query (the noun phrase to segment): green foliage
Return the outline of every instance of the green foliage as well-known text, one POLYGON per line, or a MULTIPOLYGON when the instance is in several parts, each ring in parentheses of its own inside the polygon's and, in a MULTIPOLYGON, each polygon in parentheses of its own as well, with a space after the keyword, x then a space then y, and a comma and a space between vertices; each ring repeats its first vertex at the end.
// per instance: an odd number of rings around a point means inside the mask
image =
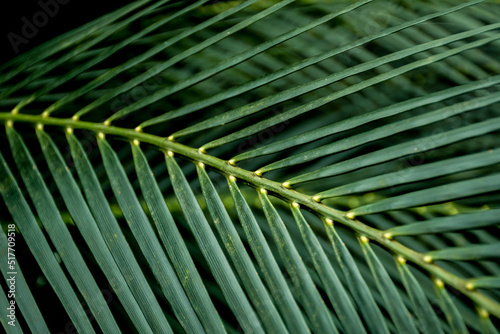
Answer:
POLYGON ((500 38, 500 6, 497 1, 398 1, 386 0, 332 1, 254 0, 221 2, 137 1, 28 52, 3 65, 0 80, 0 119, 5 125, 0 161, 2 275, 1 308, 15 306, 14 317, 0 316, 6 332, 55 332, 222 333, 226 332, 273 333, 435 333, 498 332, 500 313, 500 171, 500 38))

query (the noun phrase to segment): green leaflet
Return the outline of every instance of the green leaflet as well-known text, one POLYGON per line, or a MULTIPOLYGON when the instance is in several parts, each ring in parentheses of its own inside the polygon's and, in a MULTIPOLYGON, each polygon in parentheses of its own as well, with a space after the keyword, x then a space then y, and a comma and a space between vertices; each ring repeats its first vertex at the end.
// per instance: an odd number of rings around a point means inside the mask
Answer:
MULTIPOLYGON (((456 74, 465 77, 463 73, 459 70, 466 68, 469 75, 476 79, 484 78, 489 75, 479 66, 474 62, 486 61, 487 56, 481 56, 484 55, 476 50, 475 51, 466 56, 458 56, 447 60, 446 64, 450 70, 455 70, 456 74)), ((425 43, 437 37, 434 36, 439 36, 438 38, 446 36, 450 32, 443 29, 440 25, 436 24, 432 28, 422 25, 420 29, 412 31, 407 31, 401 37, 402 39, 413 38, 418 43, 425 43)), ((403 10, 402 13, 404 19, 413 19, 416 15, 407 10, 403 10)), ((442 52, 445 48, 441 48, 434 50, 437 52, 442 52)), ((469 28, 476 28, 482 24, 479 24, 469 28)), ((448 71, 449 74, 452 71, 448 71)), ((466 78, 465 82, 468 82, 466 78)))
POLYGON ((49 135, 42 130, 37 130, 37 135, 41 145, 43 153, 51 171, 53 177, 68 209, 73 219, 80 231, 100 267, 101 267, 113 290, 117 295, 137 329, 145 332, 152 333, 152 332, 137 302, 134 298, 123 276, 115 262, 109 250, 84 199, 76 182, 70 173, 61 155, 49 135))
POLYGON ((230 190, 237 210, 241 225, 242 225, 251 248, 262 271, 265 280, 281 314, 290 331, 310 332, 304 318, 289 288, 265 238, 248 204, 236 183, 236 180, 229 179, 230 190))
POLYGON ((260 333, 264 332, 257 315, 251 306, 230 266, 207 221, 197 202, 195 197, 181 170, 173 158, 167 154, 166 159, 168 169, 173 189, 178 200, 184 212, 190 212, 190 215, 185 214, 188 223, 216 280, 223 292, 226 299, 242 327, 245 332, 254 333, 260 333))
POLYGON ((32 212, 1 153, 0 154, 0 169, 1 185, 0 190, 7 207, 13 218, 16 226, 23 235, 27 244, 48 281, 61 301, 76 329, 82 332, 92 333, 94 332, 87 316, 74 291, 54 255, 48 243, 39 227, 35 217, 32 212))
POLYGON ((398 270, 401 276, 406 290, 410 297, 412 304, 412 308, 416 315, 416 322, 421 332, 426 333, 443 333, 438 319, 419 283, 412 273, 404 258, 399 257, 396 262, 398 270))
MULTIPOLYGON (((354 9, 373 0, 361 0, 339 12, 327 14, 322 18, 302 27, 294 29, 289 32, 279 36, 272 40, 268 41, 228 59, 216 66, 203 71, 173 86, 164 88, 147 98, 141 100, 123 109, 116 113, 107 120, 111 121, 124 116, 185 88, 195 84, 226 69, 234 66, 268 49, 326 22, 344 13, 354 9)), ((295 0, 285 0, 261 12, 247 21, 252 23, 273 13, 295 0)), ((165 120, 164 116, 161 120, 165 120)))
MULTIPOLYGON (((476 35, 482 32, 494 29, 500 27, 499 23, 462 33, 450 36, 443 39, 434 41, 397 52, 345 70, 290 89, 284 92, 273 95, 231 111, 219 115, 186 128, 173 134, 174 137, 178 137, 208 129, 242 118, 279 103, 299 96, 358 73, 374 68, 384 63, 404 58, 427 49, 433 47, 476 35)), ((451 49, 437 55, 402 66, 389 73, 386 73, 364 81, 354 87, 350 87, 340 93, 334 93, 287 112, 287 114, 299 115, 304 112, 323 105, 334 100, 343 94, 347 95, 352 92, 363 89, 381 81, 446 58, 481 45, 487 44, 500 38, 500 35, 495 35, 451 49)), ((271 119, 277 119, 276 123, 282 122, 285 117, 281 115, 278 115, 271 119)), ((240 137, 240 132, 235 132, 230 138, 243 138, 244 135, 240 137)), ((252 127, 258 127, 259 123, 252 127)))
POLYGON ((206 99, 192 103, 162 115, 153 118, 141 124, 142 128, 188 114, 202 108, 207 107, 216 103, 258 87, 300 70, 341 53, 351 50, 356 47, 377 39, 394 33, 422 22, 456 11, 484 0, 479 1, 462 4, 437 13, 433 13, 391 28, 386 29, 378 33, 368 36, 334 49, 325 53, 315 56, 309 58, 292 65, 287 66, 282 69, 266 75, 258 79, 250 81, 234 88, 229 89, 206 99))
POLYGON ((37 168, 35 163, 21 137, 13 128, 7 126, 7 133, 12 152, 29 194, 32 199, 40 219, 56 248, 61 258, 78 288, 87 302, 92 313, 99 324, 103 331, 120 331, 102 294, 68 230, 61 218, 59 211, 48 189, 37 168))
POLYGON ((264 326, 268 332, 277 333, 288 333, 288 332, 267 290, 259 276, 229 216, 214 186, 205 170, 204 166, 197 166, 197 170, 204 197, 211 215, 213 221, 238 273, 244 287, 250 299, 264 326))
POLYGON ((138 145, 133 144, 132 148, 137 175, 141 186, 142 194, 146 201, 150 213, 154 221, 160 237, 181 282, 191 303, 206 331, 210 333, 223 332, 225 331, 220 318, 204 286, 201 278, 197 270, 173 218, 168 208, 144 154, 138 145))
POLYGON ((344 328, 344 331, 350 333, 366 333, 363 325, 357 313, 354 308, 352 301, 340 281, 318 240, 311 228, 303 216, 298 205, 291 205, 291 209, 309 254, 313 260, 315 268, 322 281, 327 294, 336 312, 338 317, 344 328))
MULTIPOLYGON (((7 323, 11 321, 7 316, 3 316, 0 320, 4 328, 7 333, 20 334, 24 333, 23 330, 20 325, 17 321, 17 319, 15 320, 14 325, 11 325, 7 323)), ((0 294, 0 307, 8 312, 9 308, 11 305, 8 300, 6 294, 2 291, 0 294)))
POLYGON ((429 252, 425 254, 425 259, 426 257, 429 261, 444 260, 476 260, 496 258, 500 257, 500 242, 495 244, 481 245, 475 245, 460 247, 455 247, 439 250, 429 252))
POLYGON ((498 330, 492 322, 490 318, 488 313, 481 310, 479 310, 479 316, 482 327, 483 333, 488 334, 499 334, 498 330))
POLYGON ((393 282, 381 262, 371 248, 366 237, 360 237, 360 244, 366 260, 375 279, 378 289, 384 300, 386 308, 399 333, 418 333, 414 323, 393 282))
POLYGON ((500 289, 500 276, 488 276, 484 277, 478 277, 471 279, 467 280, 467 285, 469 285, 473 288, 487 288, 500 289))
MULTIPOLYGON (((139 110, 144 107, 151 104, 176 92, 202 81, 226 69, 230 68, 267 49, 273 46, 271 43, 260 44, 258 47, 226 60, 218 65, 198 73, 183 81, 179 82, 172 86, 166 87, 143 99, 131 105, 126 107, 109 117, 107 121, 113 121, 135 111, 139 110)), ((215 39, 223 40, 223 38, 277 11, 295 0, 284 0, 271 7, 238 24, 227 30, 227 31, 215 36, 215 39)), ((210 38, 205 41, 211 40, 210 38)))
MULTIPOLYGON (((116 198, 131 230, 148 262, 166 298, 171 304, 177 318, 185 330, 195 330, 203 333, 203 329, 177 277, 154 232, 148 219, 141 206, 116 154, 105 139, 99 138, 98 143, 99 147, 106 171, 116 198)), ((162 329, 164 331, 171 332, 170 326, 162 329)))
POLYGON ((260 198, 264 211, 265 215, 281 257, 290 276, 300 299, 301 299, 310 322, 311 329, 316 333, 338 333, 330 314, 316 288, 297 250, 294 245, 283 221, 269 199, 266 192, 261 191, 260 198))
POLYGON ((392 116, 408 111, 412 109, 439 102, 452 97, 482 88, 489 87, 500 83, 500 76, 493 76, 482 80, 450 88, 420 97, 393 104, 378 110, 342 120, 338 122, 311 130, 301 134, 266 145, 238 155, 232 158, 235 162, 277 152, 303 144, 309 143, 322 138, 328 136, 360 126, 373 121, 392 116))
POLYGON ((402 143, 354 158, 304 174, 297 176, 286 181, 290 184, 296 184, 325 177, 337 175, 372 165, 417 153, 425 152, 443 146, 492 132, 500 129, 500 116, 489 120, 465 126, 460 128, 402 143))
POLYGON ((341 268, 347 282, 349 282, 348 286, 354 301, 360 310, 361 315, 365 321, 369 332, 376 333, 389 333, 388 329, 381 312, 374 300, 372 295, 357 266, 352 256, 346 247, 344 243, 340 238, 329 219, 324 225, 331 244, 335 252, 336 258, 341 268))
MULTIPOLYGON (((459 85, 466 84, 469 80, 457 67, 457 58, 464 58, 460 54, 455 57, 446 59, 445 61, 432 64, 432 70, 442 75, 446 75, 449 80, 459 85)), ((387 47, 394 50, 397 50, 401 47, 409 47, 415 44, 415 40, 423 38, 416 37, 415 35, 421 35, 414 31, 405 31, 398 35, 393 37, 395 38, 387 43, 387 47)), ((426 51, 415 55, 415 58, 420 59, 424 59, 447 50, 446 47, 441 46, 432 50, 426 51)), ((424 39, 427 40, 434 40, 435 38, 430 39, 424 39)), ((460 42, 456 44, 461 44, 460 42)))
MULTIPOLYGON (((130 81, 112 90, 83 108, 75 114, 80 117, 106 102, 124 92, 136 86, 158 74, 177 63, 190 56, 204 49, 222 39, 228 35, 227 32, 232 33, 244 27, 240 25, 232 27, 229 31, 221 33, 173 57, 166 61, 155 66, 145 73, 136 77, 130 81)), ((188 35, 195 32, 200 29, 231 15, 249 6, 258 0, 245 0, 245 1, 226 11, 218 15, 211 20, 207 20, 204 25, 200 25, 195 27, 185 32, 188 35)), ((180 35, 172 42, 176 42, 186 36, 180 35)), ((150 57, 164 48, 159 47, 154 53, 149 54, 150 57)), ((164 42, 168 45, 174 44, 169 41, 164 42)))
MULTIPOLYGON (((285 122, 304 113, 311 111, 337 99, 344 96, 361 90, 365 88, 397 76, 403 73, 429 64, 429 57, 418 61, 408 64, 364 81, 356 85, 351 86, 327 96, 272 117, 226 136, 205 144, 202 148, 207 149, 219 146, 257 133, 271 127, 285 122)), ((404 126, 397 128, 397 122, 377 129, 372 132, 367 132, 362 134, 331 145, 326 145, 274 163, 260 169, 263 173, 271 170, 301 163, 308 161, 358 145, 372 141, 405 130, 404 126), (347 141, 348 145, 343 146, 347 141)), ((498 94, 491 99, 488 97, 478 99, 476 107, 471 100, 455 107, 449 107, 419 117, 415 117, 415 127, 428 124, 433 122, 433 117, 437 121, 450 117, 454 114, 485 106, 493 103, 498 102, 498 94), (467 103, 471 101, 471 106, 467 103)), ((441 60, 441 56, 445 57, 446 52, 442 52, 439 59, 430 58, 434 61, 441 60)), ((360 65, 364 66, 369 64, 369 61, 360 65)), ((403 120, 401 126, 406 124, 403 120)), ((377 58, 372 61, 378 61, 377 58)))
POLYGON ((90 333, 94 332, 87 316, 74 291, 61 268, 52 251, 26 201, 23 196, 21 191, 2 155, 0 153, 0 174, 2 187, 0 188, 2 196, 15 222, 17 227, 24 236, 28 246, 33 254, 47 279, 62 302, 66 310, 76 329, 90 333))
POLYGON ((446 217, 431 219, 427 221, 420 222, 399 226, 386 230, 386 234, 393 236, 410 235, 431 234, 479 228, 483 227, 496 225, 500 223, 500 209, 492 209, 474 213, 457 215, 446 217))
MULTIPOLYGON (((75 56, 89 49, 117 31, 121 28, 125 27, 127 23, 129 23, 138 18, 138 15, 135 15, 130 18, 123 21, 112 26, 108 26, 104 33, 99 34, 94 38, 76 47, 71 51, 51 62, 45 66, 41 67, 24 79, 18 82, 6 90, 0 93, 0 99, 7 97, 11 94, 22 88, 28 83, 44 74, 45 74, 54 69, 58 66, 70 60, 75 56)), ((30 97, 27 99, 22 101, 17 109, 19 109, 23 106, 32 101, 35 97, 30 97)), ((126 11, 132 10, 140 6, 136 2, 136 5, 126 11)), ((118 18, 126 13, 120 13, 119 12, 118 18)), ((154 3, 150 8, 155 8, 154 3)), ((170 0, 162 0, 166 2, 170 0)))
POLYGON ((350 211, 355 216, 363 215, 412 207, 416 207, 428 204, 448 201, 459 198, 495 191, 500 189, 500 174, 495 174, 477 178, 448 184, 440 186, 417 191, 381 200, 374 203, 362 206, 350 211))
MULTIPOLYGON (((76 67, 68 73, 52 81, 17 104, 15 108, 19 110, 36 99, 63 84, 69 81, 86 70, 106 59, 127 45, 132 41, 159 26, 169 20, 163 20, 153 25, 153 27, 144 29, 139 33, 109 48, 104 50, 99 54, 84 64, 76 67)), ((171 0, 162 0, 156 2, 152 5, 118 24, 111 30, 107 34, 111 34, 126 26, 132 22, 141 18, 146 14, 166 3, 171 0)), ((100 38, 107 38, 106 34, 100 38)))
MULTIPOLYGON (((165 43, 158 47, 156 47, 143 54, 136 57, 117 67, 110 69, 84 86, 59 99, 45 110, 49 114, 86 93, 93 90, 107 82, 120 73, 147 59, 166 47, 165 43)), ((155 30, 174 19, 190 11, 207 2, 209 0, 201 0, 153 24, 115 46, 110 49, 106 49, 99 54, 97 58, 93 58, 89 65, 94 64, 108 57, 113 53, 126 46, 147 34, 155 30)))
POLYGON ((369 178, 342 186, 316 194, 314 197, 320 200, 327 198, 370 191, 408 183, 420 181, 432 178, 456 173, 495 164, 500 162, 500 150, 496 149, 444 160, 432 163, 405 169, 395 172, 385 174, 369 178))
POLYGON ((89 206, 102 235, 108 246, 116 262, 127 281, 130 288, 141 308, 152 330, 156 331, 160 331, 169 326, 157 300, 146 279, 143 272, 125 238, 111 210, 95 173, 81 144, 78 140, 72 133, 68 133, 67 138, 70 148, 72 157, 89 206))
MULTIPOLYGON (((49 331, 36 302, 21 270, 21 265, 18 260, 17 255, 13 259, 15 262, 15 286, 15 295, 16 309, 20 310, 28 326, 33 333, 48 333, 49 331)), ((10 273, 14 271, 9 269, 11 258, 7 255, 10 253, 16 255, 15 247, 9 252, 7 236, 2 227, 0 230, 0 251, 3 260, 0 263, 0 268, 7 283, 8 291, 10 290, 10 283, 9 285, 10 273)), ((2 318, 2 322, 6 330, 12 329, 16 330, 11 325, 7 325, 4 323, 12 320, 5 315, 2 318)), ((6 311, 10 304, 5 306, 2 304, 3 311, 9 313, 11 312, 6 311)), ((16 240, 18 235, 17 230, 14 235, 14 239, 16 240)), ((20 328, 16 318, 16 327, 20 328)), ((18 333, 23 333, 21 329, 18 333)), ((2 292, 1 296, 5 296, 2 292)), ((11 236, 9 232, 9 237, 11 236)))
POLYGON ((467 329, 463 319, 460 313, 454 304, 454 302, 448 293, 445 287, 441 281, 437 281, 435 285, 436 292, 439 298, 443 310, 447 320, 454 334, 455 333, 469 333, 467 329))
POLYGON ((383 138, 389 137, 398 133, 436 122, 446 119, 465 112, 494 104, 500 101, 500 91, 493 94, 442 108, 437 110, 389 124, 381 126, 372 130, 325 145, 316 148, 271 164, 260 169, 263 173, 272 170, 302 163, 360 146, 383 138))

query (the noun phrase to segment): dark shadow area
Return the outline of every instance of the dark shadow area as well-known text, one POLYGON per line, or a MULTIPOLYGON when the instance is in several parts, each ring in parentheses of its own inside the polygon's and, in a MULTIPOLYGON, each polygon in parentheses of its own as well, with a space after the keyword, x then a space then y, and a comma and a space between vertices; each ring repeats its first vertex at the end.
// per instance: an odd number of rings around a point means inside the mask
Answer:
POLYGON ((130 0, 116 2, 112 1, 80 0, 20 0, 14 1, 3 2, 0 11, 0 63, 3 63, 65 32, 69 31, 131 2, 130 0))

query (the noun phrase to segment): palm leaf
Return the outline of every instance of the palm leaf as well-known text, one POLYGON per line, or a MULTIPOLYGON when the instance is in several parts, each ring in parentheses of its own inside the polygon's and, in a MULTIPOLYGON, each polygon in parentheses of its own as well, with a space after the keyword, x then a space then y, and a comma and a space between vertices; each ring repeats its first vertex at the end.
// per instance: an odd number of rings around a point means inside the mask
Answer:
POLYGON ((14 317, 1 317, 6 332, 145 332, 368 333, 409 332, 437 333, 496 332, 500 323, 499 208, 500 81, 498 3, 494 1, 330 1, 252 0, 211 3, 210 1, 137 1, 4 63, 0 80, 0 119, 5 125, 0 165, 0 192, 3 198, 1 247, 7 261, 0 265, 5 281, 0 303, 5 308, 15 305, 14 317))

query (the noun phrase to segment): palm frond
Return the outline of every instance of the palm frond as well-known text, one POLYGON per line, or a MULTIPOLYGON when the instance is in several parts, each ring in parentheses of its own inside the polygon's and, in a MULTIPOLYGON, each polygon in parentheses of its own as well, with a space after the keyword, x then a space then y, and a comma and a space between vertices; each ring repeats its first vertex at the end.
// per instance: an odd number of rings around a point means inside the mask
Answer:
POLYGON ((496 332, 500 322, 499 156, 500 5, 493 1, 328 1, 256 0, 221 2, 163 1, 137 1, 32 50, 1 66, 0 118, 5 124, 5 144, 0 153, 0 190, 3 200, 0 246, 6 260, 0 264, 7 288, 0 295, 1 307, 15 306, 14 316, 0 319, 7 332, 60 332, 74 327, 78 332, 213 333, 235 332, 428 333, 496 332))

